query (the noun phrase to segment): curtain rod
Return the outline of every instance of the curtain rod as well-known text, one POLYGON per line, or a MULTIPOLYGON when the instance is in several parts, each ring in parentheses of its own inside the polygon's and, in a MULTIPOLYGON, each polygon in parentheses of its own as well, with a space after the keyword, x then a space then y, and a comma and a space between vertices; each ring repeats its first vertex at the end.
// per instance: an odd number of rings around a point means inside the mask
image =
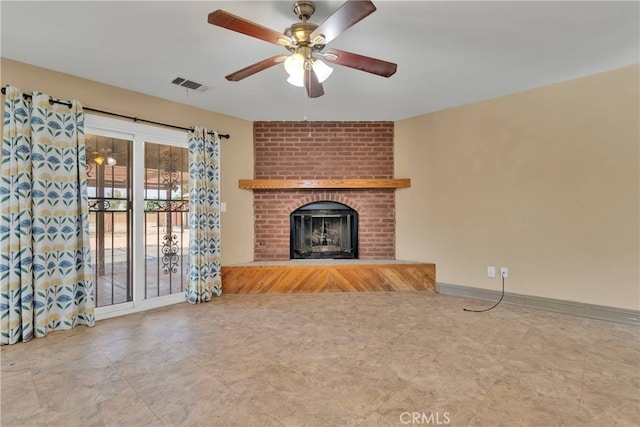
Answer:
MULTIPOLYGON (((182 130, 193 131, 194 128, 183 127, 139 118, 106 111, 83 106, 83 110, 88 111, 104 114, 127 119, 132 120, 135 122, 142 122, 177 129, 182 130)), ((52 104, 56 104, 65 105, 71 108, 71 103, 63 101, 50 97, 49 98, 49 102, 52 104)), ((220 134, 219 132, 218 137, 228 139, 230 138, 230 134, 220 134)), ((24 93, 23 95, 25 99, 32 98, 32 95, 24 93)), ((6 88, 2 86, 1 93, 6 96, 6 88)), ((213 135, 216 133, 212 131, 209 131, 208 134, 213 135)))

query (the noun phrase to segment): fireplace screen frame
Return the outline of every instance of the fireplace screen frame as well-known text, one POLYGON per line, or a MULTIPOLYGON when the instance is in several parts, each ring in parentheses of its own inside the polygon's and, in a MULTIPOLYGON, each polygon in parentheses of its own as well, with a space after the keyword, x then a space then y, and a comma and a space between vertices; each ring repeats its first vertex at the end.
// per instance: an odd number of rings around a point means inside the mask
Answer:
POLYGON ((342 203, 330 201, 317 201, 302 206, 290 214, 290 259, 358 259, 358 215, 357 211, 342 203))

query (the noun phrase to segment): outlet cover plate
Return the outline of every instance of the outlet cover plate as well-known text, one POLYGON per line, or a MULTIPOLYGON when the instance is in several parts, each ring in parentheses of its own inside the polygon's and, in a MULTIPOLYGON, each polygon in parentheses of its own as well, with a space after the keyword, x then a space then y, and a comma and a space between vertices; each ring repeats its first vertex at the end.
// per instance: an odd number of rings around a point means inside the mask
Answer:
POLYGON ((496 271, 495 266, 488 266, 487 269, 487 276, 493 278, 497 277, 496 276, 496 271))

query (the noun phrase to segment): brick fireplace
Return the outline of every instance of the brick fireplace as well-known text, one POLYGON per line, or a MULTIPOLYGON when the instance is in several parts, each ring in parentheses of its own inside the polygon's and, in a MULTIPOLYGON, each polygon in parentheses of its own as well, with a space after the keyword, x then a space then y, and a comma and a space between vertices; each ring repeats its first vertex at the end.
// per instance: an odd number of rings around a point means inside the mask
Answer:
MULTIPOLYGON (((305 180, 390 179, 394 178, 393 157, 394 122, 254 122, 255 180, 305 180)), ((254 252, 254 261, 280 261, 290 259, 290 214, 297 209, 312 202, 324 201, 337 202, 355 210, 359 216, 358 231, 358 259, 395 259, 395 190, 391 188, 289 189, 266 189, 254 190, 255 237, 254 252)))

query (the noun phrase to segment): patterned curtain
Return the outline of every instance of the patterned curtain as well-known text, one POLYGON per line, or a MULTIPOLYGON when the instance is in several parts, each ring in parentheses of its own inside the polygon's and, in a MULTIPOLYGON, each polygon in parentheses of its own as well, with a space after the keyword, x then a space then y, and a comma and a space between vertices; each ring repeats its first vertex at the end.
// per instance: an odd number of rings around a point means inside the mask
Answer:
POLYGON ((219 178, 219 139, 217 133, 213 140, 207 130, 196 126, 193 131, 189 132, 189 224, 190 230, 189 253, 189 284, 186 291, 186 300, 193 304, 208 301, 213 297, 222 295, 221 280, 220 243, 220 201, 219 178))
POLYGON ((3 127, 2 158, 0 166, 0 297, 0 344, 5 345, 45 336, 49 331, 70 329, 78 325, 94 326, 94 292, 90 261, 89 230, 85 153, 82 106, 76 101, 72 101, 70 106, 50 102, 50 97, 41 93, 33 93, 31 102, 25 100, 20 89, 9 86, 6 91, 3 127))

